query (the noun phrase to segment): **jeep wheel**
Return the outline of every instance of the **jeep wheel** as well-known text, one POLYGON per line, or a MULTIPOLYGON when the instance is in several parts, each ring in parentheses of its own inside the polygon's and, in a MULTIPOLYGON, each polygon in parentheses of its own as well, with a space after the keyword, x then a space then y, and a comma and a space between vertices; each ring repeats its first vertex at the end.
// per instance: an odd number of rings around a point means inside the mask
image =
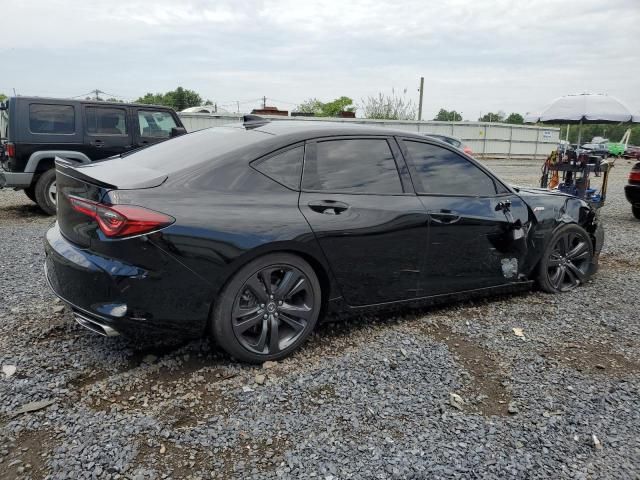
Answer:
POLYGON ((50 215, 56 215, 56 199, 57 195, 56 184, 56 172, 54 168, 52 168, 40 175, 35 185, 35 200, 39 207, 46 213, 50 215))

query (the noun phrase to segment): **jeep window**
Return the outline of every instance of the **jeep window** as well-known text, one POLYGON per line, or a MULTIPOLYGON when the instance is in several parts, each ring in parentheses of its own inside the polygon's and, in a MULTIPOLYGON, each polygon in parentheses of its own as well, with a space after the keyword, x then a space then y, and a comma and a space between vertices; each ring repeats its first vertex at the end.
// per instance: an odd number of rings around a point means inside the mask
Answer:
POLYGON ((86 111, 87 133, 91 135, 127 135, 126 114, 126 110, 118 108, 94 107, 87 107, 86 111))
POLYGON ((75 131, 75 114, 73 106, 63 105, 37 104, 30 104, 29 109, 29 124, 31 133, 44 134, 73 134, 75 131))
POLYGON ((177 126, 172 116, 169 112, 149 111, 141 111, 138 112, 138 117, 141 137, 166 138, 170 137, 172 128, 177 126))

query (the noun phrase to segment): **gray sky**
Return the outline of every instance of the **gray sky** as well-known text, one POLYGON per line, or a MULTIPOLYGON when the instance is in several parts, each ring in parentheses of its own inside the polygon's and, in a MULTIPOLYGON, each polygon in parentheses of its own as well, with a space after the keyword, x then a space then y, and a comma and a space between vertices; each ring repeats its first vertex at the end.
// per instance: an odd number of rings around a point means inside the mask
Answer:
MULTIPOLYGON (((357 101, 377 93, 404 90, 417 101, 419 76, 425 76, 425 118, 432 118, 440 107, 462 111, 465 119, 476 120, 480 112, 503 110, 524 113, 537 110, 554 98, 566 94, 587 91, 615 95, 635 111, 640 111, 640 51, 637 34, 640 23, 640 0, 442 0, 438 1, 296 0, 247 0, 237 1, 171 0, 94 2, 90 0, 4 0, 1 10, 0 45, 0 92, 63 97, 80 95, 95 88, 132 100, 145 93, 172 90, 179 84, 221 104, 252 100, 267 95, 268 103, 287 110, 310 96, 326 101, 345 94, 357 101)), ((241 110, 248 111, 259 102, 241 103, 241 110)))

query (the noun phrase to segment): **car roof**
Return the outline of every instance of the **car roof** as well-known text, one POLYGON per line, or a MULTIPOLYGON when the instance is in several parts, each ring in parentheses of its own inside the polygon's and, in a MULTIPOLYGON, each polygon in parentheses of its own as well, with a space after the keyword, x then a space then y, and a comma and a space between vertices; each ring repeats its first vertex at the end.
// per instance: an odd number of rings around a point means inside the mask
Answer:
MULTIPOLYGON (((281 136, 291 138, 298 137, 299 141, 312 138, 327 136, 355 135, 378 136, 401 136, 414 137, 420 139, 424 138, 416 132, 382 126, 375 126, 360 124, 353 122, 331 121, 287 120, 278 120, 274 121, 270 121, 253 129, 257 131, 275 136, 281 136)), ((237 124, 233 126, 243 127, 243 124, 237 124)))
POLYGON ((109 106, 129 106, 131 105, 149 108, 171 109, 171 107, 160 105, 129 102, 112 102, 100 100, 90 99, 57 98, 51 97, 27 96, 19 96, 15 97, 11 97, 9 100, 21 101, 30 101, 44 102, 52 104, 63 104, 68 105, 73 103, 80 104, 102 105, 109 106))

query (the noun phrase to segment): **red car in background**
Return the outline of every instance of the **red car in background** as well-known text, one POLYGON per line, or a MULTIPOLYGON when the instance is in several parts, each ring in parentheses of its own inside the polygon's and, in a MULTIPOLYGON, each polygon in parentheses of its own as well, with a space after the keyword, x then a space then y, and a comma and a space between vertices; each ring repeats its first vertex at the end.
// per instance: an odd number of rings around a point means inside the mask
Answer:
POLYGON ((473 156, 473 152, 471 148, 466 145, 458 138, 440 134, 425 134, 425 136, 439 140, 449 144, 462 151, 469 156, 473 156))
POLYGON ((634 158, 632 159, 640 160, 640 146, 628 146, 625 151, 623 155, 624 158, 634 158))

